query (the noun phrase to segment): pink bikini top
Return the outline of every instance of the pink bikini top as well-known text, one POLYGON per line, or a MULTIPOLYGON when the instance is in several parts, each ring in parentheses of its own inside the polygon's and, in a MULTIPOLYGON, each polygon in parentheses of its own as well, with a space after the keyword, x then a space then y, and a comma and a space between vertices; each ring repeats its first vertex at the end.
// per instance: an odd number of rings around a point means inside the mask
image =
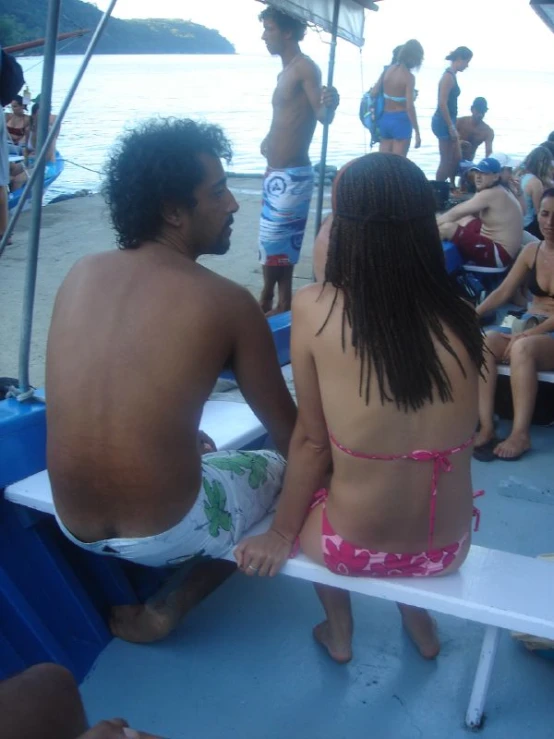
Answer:
MULTIPOLYGON (((473 443, 474 435, 458 446, 443 451, 427 450, 416 450, 408 454, 396 455, 376 455, 366 454, 349 449, 343 445, 329 432, 330 442, 341 451, 348 455, 356 458, 383 461, 408 460, 419 462, 433 461, 433 470, 431 486, 430 518, 429 527, 428 549, 431 551, 435 524, 436 503, 439 475, 443 472, 449 472, 453 469, 449 457, 467 448, 473 443)), ((479 526, 479 511, 474 507, 473 514, 476 518, 475 531, 479 526)), ((484 491, 478 491, 473 497, 478 497, 484 494, 484 491)))

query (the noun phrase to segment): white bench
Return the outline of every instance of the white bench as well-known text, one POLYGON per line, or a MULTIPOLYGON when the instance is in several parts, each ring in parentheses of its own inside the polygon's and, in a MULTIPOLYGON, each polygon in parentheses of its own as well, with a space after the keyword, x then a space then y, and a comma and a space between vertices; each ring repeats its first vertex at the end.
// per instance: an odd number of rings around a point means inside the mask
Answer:
MULTIPOLYGON (((554 383, 554 371, 545 371, 538 373, 538 379, 543 382, 554 383)), ((506 376, 510 376, 511 373, 509 365, 500 364, 496 366, 498 374, 506 376)))

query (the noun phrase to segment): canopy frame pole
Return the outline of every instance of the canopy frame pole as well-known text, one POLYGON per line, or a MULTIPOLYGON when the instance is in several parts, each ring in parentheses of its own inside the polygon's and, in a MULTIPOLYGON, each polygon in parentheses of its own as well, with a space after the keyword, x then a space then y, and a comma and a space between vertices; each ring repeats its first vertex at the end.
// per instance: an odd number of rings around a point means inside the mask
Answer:
MULTIPOLYGON (((318 190, 316 210, 315 231, 316 237, 320 229, 322 220, 323 201, 325 182, 326 164, 329 130, 330 120, 329 122, 330 111, 327 111, 325 121, 323 125, 322 145, 321 150, 318 190)), ((332 87, 333 83, 337 40, 338 26, 340 6, 341 0, 335 0, 333 10, 331 47, 329 60, 327 82, 327 87, 332 87)))

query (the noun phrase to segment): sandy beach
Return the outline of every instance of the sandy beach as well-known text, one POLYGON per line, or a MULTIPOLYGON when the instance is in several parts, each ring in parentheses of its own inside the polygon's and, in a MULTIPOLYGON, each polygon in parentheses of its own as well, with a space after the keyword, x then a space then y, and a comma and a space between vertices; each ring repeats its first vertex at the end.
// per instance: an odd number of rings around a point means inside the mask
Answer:
MULTIPOLYGON (((44 367, 47 335, 55 296, 58 288, 68 271, 76 261, 87 254, 115 248, 115 241, 104 202, 100 195, 90 195, 46 206, 42 212, 42 226, 35 300, 30 365, 30 380, 32 385, 39 386, 44 383, 44 367)), ((235 218, 231 248, 226 256, 204 257, 200 260, 205 266, 245 286, 257 297, 262 285, 261 269, 257 257, 257 244, 261 194, 261 179, 231 179, 230 186, 241 207, 235 218)), ((18 359, 30 218, 30 211, 23 214, 16 228, 12 245, 7 247, 0 261, 0 376, 18 377, 18 359)), ((300 261, 295 270, 294 290, 312 280, 312 252, 316 197, 314 193, 311 211, 300 261)), ((324 201, 324 209, 329 207, 328 192, 324 201)))

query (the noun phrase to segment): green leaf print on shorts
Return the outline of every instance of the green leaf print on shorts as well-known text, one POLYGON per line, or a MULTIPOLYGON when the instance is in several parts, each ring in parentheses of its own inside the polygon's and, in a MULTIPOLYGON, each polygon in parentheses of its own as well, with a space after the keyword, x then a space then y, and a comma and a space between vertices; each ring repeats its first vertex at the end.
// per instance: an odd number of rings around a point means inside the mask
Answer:
POLYGON ((209 480, 203 479, 203 486, 207 499, 204 503, 204 508, 209 524, 209 532, 211 536, 215 538, 219 536, 220 530, 231 531, 231 514, 225 510, 226 502, 226 495, 222 486, 217 480, 214 480, 211 486, 209 480))
POLYGON ((235 452, 227 456, 217 457, 211 457, 208 462, 209 465, 221 470, 228 471, 241 476, 247 472, 249 473, 248 482, 251 489, 257 489, 267 481, 267 474, 268 460, 264 455, 254 452, 250 454, 247 452, 235 452))

